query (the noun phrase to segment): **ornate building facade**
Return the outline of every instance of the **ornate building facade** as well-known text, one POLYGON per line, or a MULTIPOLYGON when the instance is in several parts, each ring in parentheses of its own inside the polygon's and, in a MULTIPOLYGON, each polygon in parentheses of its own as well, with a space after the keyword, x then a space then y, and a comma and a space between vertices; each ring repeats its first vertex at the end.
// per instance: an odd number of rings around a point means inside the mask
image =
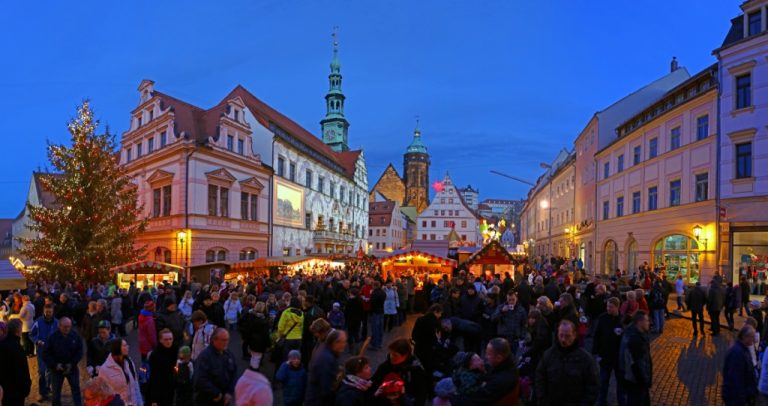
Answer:
POLYGON ((482 241, 479 226, 479 218, 466 204, 447 173, 441 183, 430 205, 417 217, 415 240, 446 240, 453 229, 465 245, 476 245, 482 241))

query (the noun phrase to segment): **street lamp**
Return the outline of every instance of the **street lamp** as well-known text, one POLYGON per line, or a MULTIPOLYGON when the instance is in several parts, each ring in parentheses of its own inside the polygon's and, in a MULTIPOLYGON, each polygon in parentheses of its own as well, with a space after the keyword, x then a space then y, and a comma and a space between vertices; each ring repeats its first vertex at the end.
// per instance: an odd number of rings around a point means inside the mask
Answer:
MULTIPOLYGON (((540 208, 548 210, 548 245, 549 255, 552 256, 552 208, 553 208, 548 200, 540 200, 540 208)), ((550 197, 551 195, 551 182, 550 184, 550 197)))
POLYGON ((180 249, 183 254, 183 260, 182 265, 186 271, 184 276, 188 279, 189 275, 186 274, 187 264, 187 254, 186 250, 187 236, 186 232, 182 230, 177 233, 177 239, 180 249))
POLYGON ((701 238, 702 232, 702 227, 698 224, 693 227, 693 233, 696 240, 700 242, 703 242, 704 247, 704 251, 708 250, 707 249, 707 245, 708 239, 706 238, 701 238))

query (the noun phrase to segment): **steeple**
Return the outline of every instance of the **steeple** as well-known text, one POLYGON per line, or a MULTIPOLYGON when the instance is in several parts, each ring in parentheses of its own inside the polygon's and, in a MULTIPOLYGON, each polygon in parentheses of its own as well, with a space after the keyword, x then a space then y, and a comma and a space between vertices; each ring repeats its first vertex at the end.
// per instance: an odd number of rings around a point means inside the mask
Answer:
POLYGON ((429 176, 430 158, 428 154, 426 146, 422 143, 419 121, 419 117, 417 116, 412 142, 407 148, 404 158, 404 182, 406 187, 405 206, 415 207, 419 215, 429 204, 429 176))
POLYGON ((349 124, 344 116, 344 104, 345 98, 341 86, 342 82, 341 65, 338 55, 338 36, 337 31, 338 27, 334 27, 334 31, 332 35, 333 41, 333 57, 330 65, 329 86, 329 90, 325 97, 326 101, 326 113, 325 118, 321 121, 322 139, 324 143, 330 146, 333 150, 338 152, 349 150, 348 141, 348 130, 349 124))
POLYGON ((419 118, 417 115, 416 120, 416 126, 414 130, 413 140, 407 149, 407 153, 420 153, 427 154, 427 150, 421 139, 421 132, 419 124, 419 118))

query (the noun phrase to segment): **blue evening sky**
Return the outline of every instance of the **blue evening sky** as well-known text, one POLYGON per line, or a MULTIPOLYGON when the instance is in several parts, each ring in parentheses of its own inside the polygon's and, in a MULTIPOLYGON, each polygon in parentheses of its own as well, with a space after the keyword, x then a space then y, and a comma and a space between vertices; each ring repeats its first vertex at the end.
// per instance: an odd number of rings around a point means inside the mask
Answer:
POLYGON ((420 114, 424 140, 432 156, 431 179, 441 178, 448 170, 457 184, 479 187, 483 198, 522 198, 529 187, 488 173, 492 168, 532 180, 542 173, 537 163, 553 159, 560 148, 570 147, 593 113, 667 72, 673 54, 693 74, 716 61, 710 52, 721 44, 732 18, 739 13, 740 0, 550 1, 431 1, 79 1, 7 2, 0 13, 0 135, 4 145, 0 165, 0 217, 15 217, 23 207, 31 171, 47 167, 46 142, 68 142, 66 123, 81 100, 90 98, 100 120, 119 135, 128 128, 130 110, 138 104, 137 86, 144 77, 156 81, 156 89, 207 109, 220 101, 237 83, 317 135, 323 115, 333 26, 340 26, 340 52, 351 148, 365 147, 371 187, 390 161, 401 171, 403 152, 411 139, 415 116, 420 114))

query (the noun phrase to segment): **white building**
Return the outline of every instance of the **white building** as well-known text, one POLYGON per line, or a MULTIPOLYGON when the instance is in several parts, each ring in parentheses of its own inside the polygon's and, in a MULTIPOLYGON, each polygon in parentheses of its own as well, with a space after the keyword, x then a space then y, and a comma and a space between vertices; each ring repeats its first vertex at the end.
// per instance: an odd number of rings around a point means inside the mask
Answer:
POLYGON ((466 186, 468 187, 462 188, 458 188, 458 192, 462 195, 462 197, 467 205, 469 207, 473 210, 477 211, 479 202, 479 189, 475 189, 470 185, 466 186))
POLYGON ((400 211, 400 206, 397 202, 389 200, 369 202, 369 232, 368 237, 369 247, 376 251, 387 251, 399 249, 406 245, 407 217, 400 211))
POLYGON ((479 228, 479 219, 464 201, 447 173, 441 184, 443 190, 438 190, 429 206, 418 216, 417 223, 416 240, 443 240, 448 239, 448 235, 453 228, 464 243, 470 245, 478 244, 481 240, 479 228))

